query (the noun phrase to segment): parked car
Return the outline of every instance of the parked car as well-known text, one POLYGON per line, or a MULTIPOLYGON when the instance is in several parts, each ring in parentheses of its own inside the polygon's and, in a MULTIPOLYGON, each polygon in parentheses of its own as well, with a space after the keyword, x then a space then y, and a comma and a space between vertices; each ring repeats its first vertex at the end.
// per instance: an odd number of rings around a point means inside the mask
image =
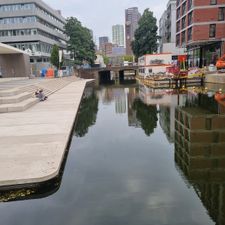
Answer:
POLYGON ((225 70, 225 55, 224 55, 219 59, 218 60, 216 64, 217 70, 225 70))

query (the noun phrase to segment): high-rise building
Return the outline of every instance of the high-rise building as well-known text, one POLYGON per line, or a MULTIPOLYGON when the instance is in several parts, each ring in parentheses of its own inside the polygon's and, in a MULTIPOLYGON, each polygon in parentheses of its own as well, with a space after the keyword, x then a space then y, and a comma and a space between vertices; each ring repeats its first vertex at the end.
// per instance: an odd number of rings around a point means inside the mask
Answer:
POLYGON ((159 36, 161 37, 159 41, 159 52, 162 53, 170 52, 174 54, 183 54, 184 52, 183 48, 180 48, 176 47, 176 0, 169 0, 167 6, 166 10, 164 12, 159 21, 159 36))
POLYGON ((64 32, 64 26, 66 22, 65 18, 60 14, 60 12, 53 9, 46 4, 41 0, 0 0, 0 42, 4 43, 26 51, 32 56, 30 57, 32 64, 37 62, 42 63, 48 63, 50 58, 52 47, 55 43, 57 45, 62 49, 66 49, 66 44, 67 38, 64 32))
POLYGON ((186 47, 188 52, 189 60, 189 66, 197 66, 201 67, 216 63, 218 57, 225 53, 225 0, 177 0, 176 5, 177 11, 176 34, 176 45, 179 46, 186 47))
POLYGON ((116 25, 112 26, 112 43, 117 45, 120 46, 124 46, 124 26, 122 25, 116 25))
POLYGON ((112 43, 105 43, 104 46, 104 50, 103 51, 104 55, 108 56, 112 55, 112 51, 113 45, 112 43))
POLYGON ((132 49, 131 47, 131 43, 134 39, 135 30, 138 28, 138 22, 141 16, 141 14, 139 12, 137 7, 132 7, 134 8, 129 8, 125 10, 125 28, 126 46, 126 54, 129 55, 133 55, 132 49))
POLYGON ((105 44, 109 42, 109 38, 105 36, 101 37, 99 37, 99 50, 100 52, 104 51, 105 45, 105 44))

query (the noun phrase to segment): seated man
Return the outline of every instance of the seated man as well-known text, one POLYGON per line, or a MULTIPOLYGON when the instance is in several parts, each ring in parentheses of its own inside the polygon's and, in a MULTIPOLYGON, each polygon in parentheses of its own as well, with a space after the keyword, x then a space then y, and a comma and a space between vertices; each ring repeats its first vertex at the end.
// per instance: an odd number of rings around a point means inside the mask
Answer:
POLYGON ((40 101, 45 101, 48 97, 44 95, 43 90, 44 89, 39 89, 41 90, 37 90, 35 93, 35 95, 38 99, 39 98, 40 101))

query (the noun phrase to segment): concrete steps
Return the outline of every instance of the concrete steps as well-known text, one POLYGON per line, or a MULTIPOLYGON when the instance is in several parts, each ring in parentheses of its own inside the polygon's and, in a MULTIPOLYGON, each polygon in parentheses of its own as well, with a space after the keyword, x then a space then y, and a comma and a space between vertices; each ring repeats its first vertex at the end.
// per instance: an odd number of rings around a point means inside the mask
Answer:
POLYGON ((1 90, 0 93, 0 97, 7 97, 17 95, 21 93, 21 90, 17 88, 12 88, 14 89, 1 90))
POLYGON ((0 113, 17 112, 25 111, 27 109, 40 101, 34 95, 35 91, 38 89, 43 89, 43 93, 47 96, 48 96, 61 89, 73 81, 73 79, 55 79, 53 80, 49 80, 43 81, 39 83, 29 84, 31 85, 25 85, 21 87, 8 89, 4 90, 0 90, 0 113))
POLYGON ((23 92, 25 93, 20 93, 16 95, 3 97, 0 97, 0 104, 7 104, 18 103, 31 97, 32 97, 32 94, 27 92, 23 92))
POLYGON ((16 112, 20 112, 24 111, 32 106, 38 102, 40 101, 36 98, 29 98, 27 99, 22 101, 18 103, 8 104, 4 104, 0 105, 0 113, 16 112))

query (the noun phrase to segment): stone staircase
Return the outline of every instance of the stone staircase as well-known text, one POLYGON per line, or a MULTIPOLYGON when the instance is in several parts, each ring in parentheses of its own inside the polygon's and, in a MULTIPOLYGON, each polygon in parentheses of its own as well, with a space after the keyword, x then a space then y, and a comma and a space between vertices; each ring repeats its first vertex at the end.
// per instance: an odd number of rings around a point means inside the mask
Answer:
POLYGON ((38 89, 43 89, 44 95, 48 96, 61 89, 67 85, 75 80, 75 78, 68 78, 48 80, 47 80, 43 82, 26 85, 21 87, 3 90, 0 90, 0 113, 19 112, 24 111, 39 102, 39 98, 38 100, 34 95, 34 92, 38 89))

